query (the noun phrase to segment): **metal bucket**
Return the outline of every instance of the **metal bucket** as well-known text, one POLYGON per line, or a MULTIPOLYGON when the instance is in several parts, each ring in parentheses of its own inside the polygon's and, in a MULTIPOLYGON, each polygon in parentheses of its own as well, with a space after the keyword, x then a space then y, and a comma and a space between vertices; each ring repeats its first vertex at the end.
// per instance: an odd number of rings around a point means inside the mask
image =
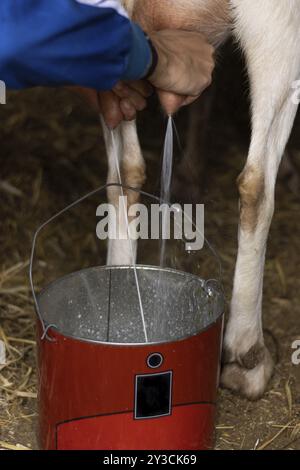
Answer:
MULTIPOLYGON (((96 267, 78 271, 52 282, 38 295, 34 295, 38 316, 39 412, 39 440, 41 449, 130 450, 195 450, 208 449, 213 446, 215 413, 221 351, 224 299, 219 283, 206 281, 194 275, 172 269, 162 269, 151 266, 137 266, 135 273, 133 267, 96 267), (136 274, 138 278, 144 313, 144 325, 141 316, 135 279, 136 274), (145 343, 144 326, 149 341, 145 343)), ((31 263, 31 271, 34 251, 33 247, 31 263)))

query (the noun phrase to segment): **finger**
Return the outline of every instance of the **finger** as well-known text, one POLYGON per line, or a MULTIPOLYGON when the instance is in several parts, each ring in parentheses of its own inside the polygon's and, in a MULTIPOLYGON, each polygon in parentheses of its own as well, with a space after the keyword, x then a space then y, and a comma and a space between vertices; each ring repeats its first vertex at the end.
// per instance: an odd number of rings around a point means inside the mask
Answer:
POLYGON ((100 110, 103 116, 104 120, 109 128, 113 129, 119 125, 124 118, 120 105, 120 101, 118 97, 111 91, 106 91, 108 92, 103 92, 99 93, 99 100, 100 110))
POLYGON ((127 99, 125 99, 120 101, 120 107, 123 114, 125 120, 130 121, 135 119, 136 117, 136 109, 132 103, 127 99))
POLYGON ((187 98, 184 96, 179 95, 169 92, 161 90, 158 90, 158 95, 162 106, 165 111, 168 115, 172 115, 178 111, 179 109, 183 104, 187 98))
POLYGON ((127 98, 129 94, 130 90, 128 85, 124 82, 123 81, 119 81, 112 90, 119 98, 127 98))
POLYGON ((197 100, 202 95, 197 95, 199 96, 188 96, 184 101, 181 106, 187 106, 191 104, 197 100))
POLYGON ((147 102, 145 98, 137 92, 133 90, 132 89, 128 97, 128 98, 125 99, 126 103, 128 100, 134 108, 138 111, 141 111, 146 108, 147 104, 147 102))
POLYGON ((144 80, 138 80, 140 81, 125 82, 119 81, 113 89, 117 96, 121 98, 128 98, 132 92, 133 91, 138 92, 142 97, 146 98, 152 95, 153 91, 153 89, 149 82, 148 82, 144 80))
POLYGON ((145 98, 141 93, 133 88, 125 86, 120 89, 114 88, 114 93, 121 99, 129 100, 135 107, 139 111, 145 108, 146 107, 146 103, 145 98))
POLYGON ((99 104, 98 100, 97 93, 95 90, 87 88, 74 86, 72 87, 66 87, 69 89, 80 95, 82 97, 87 101, 94 111, 99 112, 99 104))
POLYGON ((149 98, 153 93, 154 89, 153 88, 149 82, 145 80, 137 80, 139 81, 135 81, 128 83, 129 87, 135 90, 141 95, 145 98, 149 98))

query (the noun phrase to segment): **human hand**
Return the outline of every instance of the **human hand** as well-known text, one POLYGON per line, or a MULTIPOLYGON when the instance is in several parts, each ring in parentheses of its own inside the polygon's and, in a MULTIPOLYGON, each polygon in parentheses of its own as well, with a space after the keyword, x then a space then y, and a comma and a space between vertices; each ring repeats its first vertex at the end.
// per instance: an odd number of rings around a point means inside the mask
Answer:
POLYGON ((75 87, 76 91, 86 98, 89 103, 96 112, 101 113, 108 127, 113 129, 119 125, 124 120, 129 121, 135 119, 137 111, 143 110, 146 106, 146 99, 152 94, 153 90, 151 86, 147 81, 139 80, 140 81, 126 82, 118 82, 116 86, 110 91, 97 92, 91 89, 75 87))
POLYGON ((191 103, 197 99, 201 94, 211 83, 214 66, 214 48, 207 42, 202 34, 179 30, 162 30, 150 33, 150 38, 155 49, 158 55, 158 62, 153 74, 148 78, 152 85, 157 88, 161 102, 167 114, 172 114, 177 111, 180 107, 191 103))

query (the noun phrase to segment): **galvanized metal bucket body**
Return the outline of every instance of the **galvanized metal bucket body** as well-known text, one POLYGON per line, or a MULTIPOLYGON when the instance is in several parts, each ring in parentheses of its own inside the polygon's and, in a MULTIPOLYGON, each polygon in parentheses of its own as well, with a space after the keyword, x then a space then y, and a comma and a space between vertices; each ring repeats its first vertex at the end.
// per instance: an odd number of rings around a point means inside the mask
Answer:
POLYGON ((149 342, 145 344, 138 305, 132 267, 93 268, 69 275, 51 284, 38 297, 39 310, 46 325, 55 325, 48 328, 48 340, 38 338, 38 348, 40 384, 39 394, 40 444, 42 449, 76 449, 119 450, 142 449, 196 450, 212 448, 213 441, 215 410, 219 371, 224 303, 222 293, 217 287, 194 276, 179 271, 142 266, 137 266, 149 342))

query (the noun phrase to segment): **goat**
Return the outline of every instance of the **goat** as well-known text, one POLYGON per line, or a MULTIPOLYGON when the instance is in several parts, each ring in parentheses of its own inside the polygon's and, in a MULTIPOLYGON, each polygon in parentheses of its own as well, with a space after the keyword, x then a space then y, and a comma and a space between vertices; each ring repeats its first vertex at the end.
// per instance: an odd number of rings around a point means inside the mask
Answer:
MULTIPOLYGON (((239 243, 230 313, 224 337, 224 363, 221 378, 222 385, 251 399, 257 399, 263 394, 272 374, 274 364, 271 356, 264 343, 262 323, 262 298, 265 257, 268 234, 274 211, 275 185, 279 166, 291 131, 298 106, 292 98, 295 91, 291 86, 300 76, 300 3, 296 0, 207 0, 123 0, 124 5, 131 17, 140 24, 145 31, 164 29, 182 29, 202 32, 211 44, 218 47, 232 31, 245 54, 251 88, 252 131, 251 142, 245 168, 237 180, 240 196, 240 218, 238 238, 239 243)), ((121 167, 124 185, 141 188, 145 180, 145 165, 139 143, 135 122, 124 122, 113 132, 122 157, 121 167)), ((107 264, 131 264, 130 240, 110 240, 107 264)), ((109 165, 108 182, 117 182, 117 175, 110 132, 102 125, 107 149, 109 165)), ((111 186, 108 190, 109 201, 118 206, 119 189, 111 186)), ((129 206, 139 196, 130 194, 129 206)), ((122 231, 126 231, 125 223, 122 231)))

